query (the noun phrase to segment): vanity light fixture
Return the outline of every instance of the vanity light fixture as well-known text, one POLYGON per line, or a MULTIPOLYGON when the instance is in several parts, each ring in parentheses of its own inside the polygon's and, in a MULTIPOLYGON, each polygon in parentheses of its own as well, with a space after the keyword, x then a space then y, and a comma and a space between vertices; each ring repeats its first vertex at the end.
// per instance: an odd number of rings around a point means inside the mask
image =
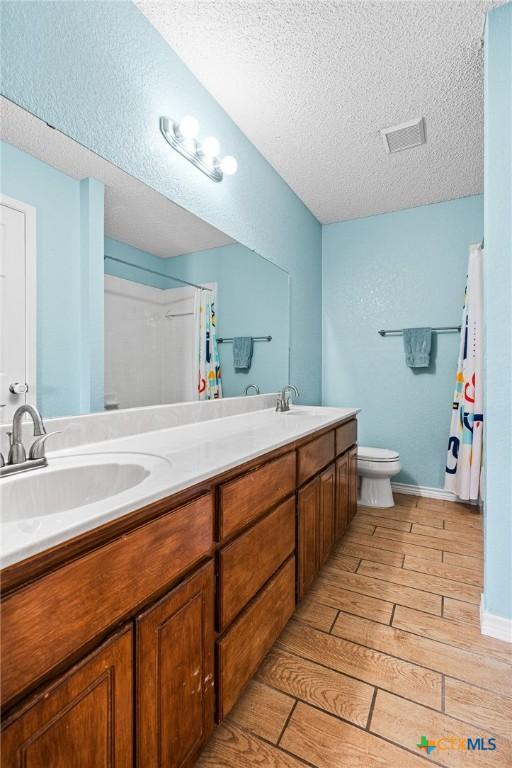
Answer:
POLYGON ((168 117, 162 116, 160 120, 160 129, 167 142, 177 151, 211 179, 217 182, 222 181, 224 175, 233 175, 237 170, 237 160, 232 156, 226 156, 219 160, 220 146, 219 142, 214 136, 209 136, 201 142, 197 139, 199 132, 199 124, 195 117, 187 115, 178 123, 168 117))

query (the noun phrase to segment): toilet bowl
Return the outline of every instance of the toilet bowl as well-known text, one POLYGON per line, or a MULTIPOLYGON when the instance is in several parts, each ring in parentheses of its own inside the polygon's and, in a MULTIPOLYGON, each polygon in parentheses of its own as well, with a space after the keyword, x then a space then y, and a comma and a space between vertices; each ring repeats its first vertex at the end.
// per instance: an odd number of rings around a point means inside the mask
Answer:
POLYGON ((401 468, 399 452, 386 449, 358 446, 357 457, 357 464, 359 480, 359 486, 358 503, 365 506, 384 507, 395 506, 391 487, 391 478, 399 472, 401 468))

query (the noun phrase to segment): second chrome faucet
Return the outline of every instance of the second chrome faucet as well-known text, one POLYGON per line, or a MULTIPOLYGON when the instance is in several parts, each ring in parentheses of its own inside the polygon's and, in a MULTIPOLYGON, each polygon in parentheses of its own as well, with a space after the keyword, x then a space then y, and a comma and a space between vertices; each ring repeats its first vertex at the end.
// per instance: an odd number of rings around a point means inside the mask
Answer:
POLYGON ((290 399, 287 395, 287 391, 292 391, 296 397, 300 396, 298 389, 293 385, 290 384, 283 387, 277 399, 276 404, 276 412, 286 412, 290 410, 290 399))

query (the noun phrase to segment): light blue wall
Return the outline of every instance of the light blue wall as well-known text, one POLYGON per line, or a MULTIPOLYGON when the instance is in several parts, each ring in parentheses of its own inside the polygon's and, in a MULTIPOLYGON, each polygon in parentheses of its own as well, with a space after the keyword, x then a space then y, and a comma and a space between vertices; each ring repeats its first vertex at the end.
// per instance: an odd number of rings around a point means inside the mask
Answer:
MULTIPOLYGON (((157 272, 164 272, 166 261, 148 252, 143 251, 132 246, 109 237, 104 238, 104 251, 106 255, 133 263, 157 272)), ((106 259, 104 266, 105 274, 133 281, 157 288, 164 289, 172 287, 167 279, 159 276, 106 259)))
POLYGON ((292 279, 292 336, 291 379, 303 392, 302 402, 320 401, 321 361, 321 228, 318 222, 209 94, 131 1, 105 2, 2 2, 2 92, 11 99, 237 240, 288 270, 292 279), (239 173, 216 185, 170 148, 159 132, 159 118, 163 113, 177 118, 188 113, 195 114, 202 126, 201 135, 217 134, 225 151, 238 157, 239 173))
POLYGON ((380 329, 435 325, 458 325, 461 321, 469 243, 481 241, 483 232, 483 196, 476 196, 330 225, 323 227, 323 404, 328 405, 351 405, 361 407, 359 439, 360 444, 399 450, 403 469, 396 479, 401 482, 433 487, 443 487, 447 442, 459 342, 459 334, 435 334, 432 366, 422 372, 409 369, 405 364, 402 337, 382 337, 376 332, 380 329))
POLYGON ((485 610, 492 614, 512 619, 512 398, 512 172, 512 4, 507 4, 491 11, 487 16, 485 50, 485 245, 486 371, 485 449, 486 459, 485 499, 485 561, 484 602, 485 610))
POLYGON ((166 261, 167 272, 175 276, 195 283, 216 282, 218 286, 218 337, 249 336, 272 336, 272 342, 255 342, 251 369, 247 372, 236 372, 233 367, 232 344, 221 344, 219 348, 222 370, 223 390, 224 396, 238 396, 249 383, 258 383, 261 392, 276 391, 284 386, 288 379, 289 335, 289 276, 285 271, 239 244, 226 246, 173 258, 166 261))
POLYGON ((98 322, 98 292, 81 291, 88 282, 87 278, 103 259, 102 246, 103 228, 103 186, 93 179, 81 183, 27 154, 4 142, 0 142, 1 192, 36 207, 37 280, 37 374, 38 404, 45 417, 75 414, 91 410, 91 398, 102 401, 103 375, 99 369, 103 356, 103 334, 98 322), (97 322, 85 324, 85 314, 90 312, 97 322), (96 233, 89 238, 89 229, 96 233), (87 204, 81 212, 82 203, 87 204))

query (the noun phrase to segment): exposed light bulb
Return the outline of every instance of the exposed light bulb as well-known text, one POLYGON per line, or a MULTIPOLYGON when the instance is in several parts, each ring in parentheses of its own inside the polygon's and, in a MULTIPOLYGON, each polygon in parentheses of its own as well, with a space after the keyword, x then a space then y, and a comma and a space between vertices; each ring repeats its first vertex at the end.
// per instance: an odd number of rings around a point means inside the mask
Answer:
POLYGON ((194 139, 198 136, 199 132, 199 123, 196 118, 190 115, 186 115, 180 122, 178 128, 180 135, 186 139, 194 139))
POLYGON ((237 172, 238 164, 236 158, 232 156, 225 156, 220 163, 220 167, 222 171, 225 175, 232 175, 237 172))
POLYGON ((202 142, 201 146, 201 150, 203 154, 209 157, 217 157, 220 151, 220 144, 218 140, 213 136, 209 136, 202 142))

